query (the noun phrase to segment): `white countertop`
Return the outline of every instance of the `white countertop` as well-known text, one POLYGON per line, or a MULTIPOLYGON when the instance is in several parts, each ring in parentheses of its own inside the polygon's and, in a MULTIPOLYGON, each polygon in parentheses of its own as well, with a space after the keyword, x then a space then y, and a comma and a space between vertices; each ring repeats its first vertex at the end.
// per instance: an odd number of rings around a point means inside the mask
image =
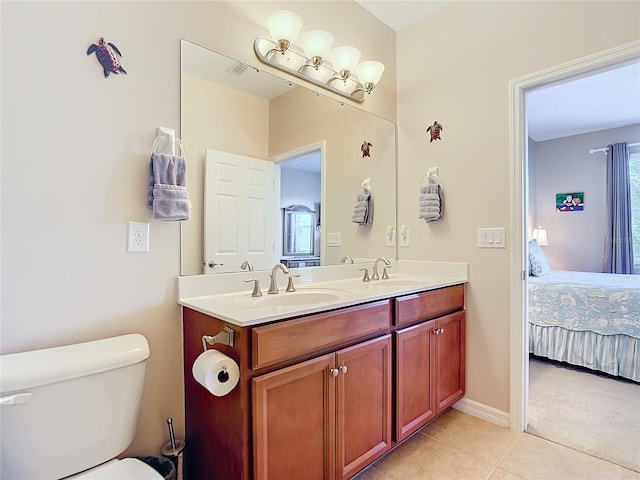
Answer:
POLYGON ((297 316, 320 312, 468 282, 467 265, 459 263, 394 261, 389 272, 389 280, 362 282, 362 275, 359 269, 369 265, 362 264, 290 269, 293 274, 301 274, 301 278, 295 278, 296 292, 285 292, 286 276, 279 272, 280 294, 266 294, 269 272, 247 272, 178 278, 179 294, 178 304, 239 326, 251 326, 297 316), (244 283, 248 278, 260 278, 263 293, 262 297, 251 297, 252 283, 244 283))

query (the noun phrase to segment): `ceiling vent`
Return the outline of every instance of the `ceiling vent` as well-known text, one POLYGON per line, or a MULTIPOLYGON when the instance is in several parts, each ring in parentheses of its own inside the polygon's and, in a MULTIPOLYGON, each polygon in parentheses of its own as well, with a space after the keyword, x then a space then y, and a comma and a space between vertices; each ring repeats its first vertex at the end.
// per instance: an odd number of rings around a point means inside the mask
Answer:
POLYGON ((247 65, 240 62, 236 62, 228 68, 227 67, 226 71, 237 76, 241 75, 243 73, 249 68, 247 65))

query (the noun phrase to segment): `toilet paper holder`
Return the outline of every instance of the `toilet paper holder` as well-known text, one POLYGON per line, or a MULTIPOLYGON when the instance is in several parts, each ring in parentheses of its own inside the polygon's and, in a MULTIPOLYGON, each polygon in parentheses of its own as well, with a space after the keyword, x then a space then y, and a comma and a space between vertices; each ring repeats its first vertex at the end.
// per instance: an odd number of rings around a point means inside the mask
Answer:
POLYGON ((234 343, 234 331, 230 328, 225 326, 219 333, 213 336, 203 335, 202 340, 203 350, 207 352, 207 345, 221 344, 233 347, 234 343))

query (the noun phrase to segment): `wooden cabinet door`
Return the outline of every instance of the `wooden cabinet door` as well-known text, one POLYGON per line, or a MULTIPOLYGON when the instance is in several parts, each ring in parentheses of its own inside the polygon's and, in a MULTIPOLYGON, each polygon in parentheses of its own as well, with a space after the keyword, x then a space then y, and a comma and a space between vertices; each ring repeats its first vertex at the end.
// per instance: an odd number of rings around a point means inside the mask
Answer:
POLYGON ((340 373, 336 378, 336 452, 337 480, 348 479, 364 468, 391 448, 391 400, 392 396, 391 375, 391 336, 387 335, 340 351, 336 355, 336 367, 340 373))
POLYGON ((463 397, 465 386, 465 313, 461 311, 437 319, 435 327, 438 333, 435 337, 435 379, 436 415, 463 397))
POLYGON ((432 385, 432 380, 435 375, 435 349, 431 346, 435 338, 434 332, 437 321, 433 320, 400 330, 396 334, 395 340, 396 344, 396 437, 397 441, 402 441, 430 421, 435 415, 435 390, 432 385))
POLYGON ((259 480, 289 480, 294 479, 317 480, 335 480, 335 378, 330 372, 334 366, 335 354, 329 354, 254 378, 253 387, 254 479, 259 480))

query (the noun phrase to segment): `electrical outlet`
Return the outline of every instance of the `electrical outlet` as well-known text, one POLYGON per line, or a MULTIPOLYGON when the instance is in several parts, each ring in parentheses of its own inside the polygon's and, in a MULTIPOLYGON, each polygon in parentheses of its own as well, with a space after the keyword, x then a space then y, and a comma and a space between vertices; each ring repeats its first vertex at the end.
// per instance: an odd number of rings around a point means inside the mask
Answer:
POLYGON ((149 252, 149 223, 141 222, 129 222, 128 227, 128 252, 149 252))

